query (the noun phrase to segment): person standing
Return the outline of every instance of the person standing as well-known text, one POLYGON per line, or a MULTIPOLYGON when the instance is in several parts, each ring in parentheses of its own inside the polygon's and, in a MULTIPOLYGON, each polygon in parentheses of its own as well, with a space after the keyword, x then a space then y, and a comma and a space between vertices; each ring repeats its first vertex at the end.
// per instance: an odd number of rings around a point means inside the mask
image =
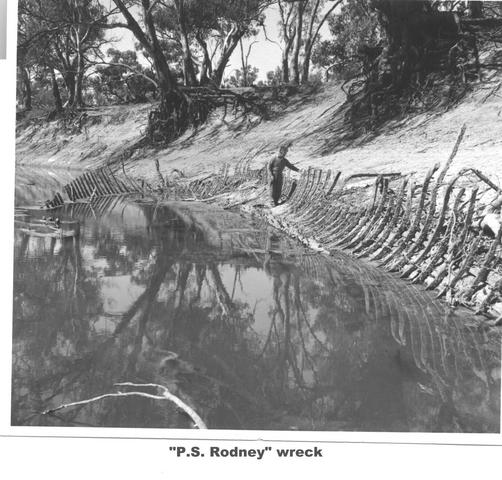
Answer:
POLYGON ((269 184, 271 201, 274 206, 277 206, 282 193, 283 177, 283 171, 286 167, 294 171, 299 171, 299 169, 288 161, 286 157, 289 148, 289 144, 284 144, 279 149, 278 155, 271 159, 268 165, 268 168, 270 176, 269 184))

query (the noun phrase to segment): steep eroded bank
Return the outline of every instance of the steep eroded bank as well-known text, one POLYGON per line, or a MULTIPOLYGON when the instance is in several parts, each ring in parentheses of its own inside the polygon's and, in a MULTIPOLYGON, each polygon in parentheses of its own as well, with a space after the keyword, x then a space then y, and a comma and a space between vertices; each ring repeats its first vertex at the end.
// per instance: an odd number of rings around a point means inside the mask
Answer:
POLYGON ((500 95, 501 78, 496 74, 473 86, 473 90, 457 106, 445 107, 389 123, 376 134, 370 132, 356 139, 342 141, 345 95, 337 84, 327 84, 315 95, 295 95, 279 115, 268 121, 264 120, 253 126, 246 121, 221 118, 221 112, 216 112, 210 122, 196 132, 189 132, 163 150, 143 147, 130 151, 142 138, 151 104, 102 107, 89 113, 81 133, 64 132, 57 123, 19 124, 17 142, 17 164, 59 167, 91 168, 109 162, 124 160, 131 175, 151 180, 157 177, 155 161, 158 161, 161 174, 170 176, 175 168, 189 176, 217 170, 225 163, 233 165, 247 157, 255 168, 263 165, 284 141, 293 141, 288 157, 301 168, 312 166, 342 171, 346 175, 364 172, 415 172, 421 176, 436 162, 445 160, 462 124, 467 123, 466 137, 455 160, 455 169, 478 165, 487 174, 496 178, 499 172, 498 164, 502 147, 502 99, 500 95))

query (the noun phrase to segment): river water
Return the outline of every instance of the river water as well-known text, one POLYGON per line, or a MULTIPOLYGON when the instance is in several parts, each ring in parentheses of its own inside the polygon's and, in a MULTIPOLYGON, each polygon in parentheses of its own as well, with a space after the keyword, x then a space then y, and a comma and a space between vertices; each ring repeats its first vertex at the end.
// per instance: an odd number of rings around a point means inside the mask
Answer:
MULTIPOLYGON (((500 331, 481 326, 468 312, 450 313, 423 288, 406 284, 368 264, 339 253, 330 258, 309 251, 256 220, 194 203, 174 203, 158 206, 138 198, 108 198, 88 204, 78 204, 52 213, 60 218, 79 221, 80 236, 65 239, 31 235, 16 227, 14 261, 12 425, 31 425, 190 428, 193 422, 169 401, 133 396, 109 397, 42 415, 47 409, 117 391, 116 382, 153 383, 164 386, 203 417, 209 428, 232 429, 463 432, 500 432, 500 331)), ((17 176, 16 206, 31 205, 49 198, 66 179, 23 170, 17 176)), ((27 222, 40 221, 44 211, 17 209, 17 218, 27 222)), ((120 387, 121 391, 156 393, 153 387, 120 387)))

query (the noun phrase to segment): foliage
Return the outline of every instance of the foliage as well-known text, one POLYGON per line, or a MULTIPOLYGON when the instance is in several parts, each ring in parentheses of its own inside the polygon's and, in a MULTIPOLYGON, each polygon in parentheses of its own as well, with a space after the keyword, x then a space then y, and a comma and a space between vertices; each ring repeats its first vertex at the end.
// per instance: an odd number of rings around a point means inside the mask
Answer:
POLYGON ((170 57, 170 63, 180 73, 179 77, 186 85, 211 83, 220 84, 230 57, 241 38, 257 34, 257 26, 264 21, 263 9, 270 4, 270 0, 237 0, 230 2, 222 0, 172 0, 153 10, 152 16, 160 42, 163 44, 163 52, 170 57))
MULTIPOLYGON (((68 0, 21 0, 19 5, 18 42, 18 64, 26 92, 30 89, 29 83, 35 70, 45 73, 52 83, 55 97, 59 97, 60 93, 54 78, 56 73, 62 78, 65 86, 64 97, 67 106, 81 106, 83 102, 84 84, 86 73, 105 42, 103 26, 106 24, 105 9, 98 0, 82 0, 78 1, 68 0)), ((55 98, 57 108, 62 98, 55 98)))
POLYGON ((308 83, 311 67, 311 61, 313 52, 320 40, 320 31, 323 26, 337 8, 342 4, 342 0, 305 0, 297 2, 292 2, 284 0, 278 0, 278 7, 280 16, 279 20, 282 55, 281 67, 282 73, 282 82, 287 83, 291 82, 295 84, 308 83))
POLYGON ((282 77, 282 71, 280 67, 277 67, 275 70, 267 72, 266 75, 267 81, 267 85, 270 86, 276 86, 280 84, 282 77))
POLYGON ((371 52, 377 50, 381 40, 381 35, 376 12, 369 8, 367 0, 347 0, 339 14, 329 17, 328 23, 332 39, 320 41, 314 49, 312 60, 313 64, 324 70, 326 74, 333 73, 339 74, 343 77, 350 77, 361 71, 364 63, 368 61, 368 55, 371 59, 371 52))
POLYGON ((125 102, 143 102, 147 100, 147 94, 154 95, 156 90, 152 81, 154 76, 152 71, 142 66, 138 61, 136 52, 130 50, 122 51, 115 49, 109 49, 107 53, 109 58, 109 64, 105 65, 98 65, 96 69, 96 74, 92 80, 92 86, 95 93, 98 97, 102 99, 100 103, 109 103, 114 101, 125 102))
POLYGON ((254 84, 258 76, 259 68, 248 65, 246 72, 242 69, 235 69, 232 75, 228 78, 227 83, 229 87, 246 87, 250 86, 254 84))
POLYGON ((156 142, 169 142, 191 127, 196 127, 204 123, 215 104, 214 97, 226 101, 224 95, 218 90, 231 55, 243 37, 252 31, 253 22, 260 20, 262 9, 269 4, 269 0, 239 0, 228 2, 218 0, 203 2, 192 0, 174 0, 170 2, 151 2, 147 0, 141 0, 141 9, 132 9, 133 5, 119 0, 112 0, 126 22, 123 26, 131 30, 140 44, 151 59, 156 76, 161 103, 149 116, 148 137, 156 142), (186 86, 206 85, 211 83, 214 91, 204 97, 198 92, 181 89, 179 79, 169 60, 172 51, 162 49, 166 41, 178 46, 182 55, 178 64, 182 66, 183 82, 186 86), (213 51, 209 52, 208 36, 217 43, 213 51), (201 50, 202 58, 198 63, 194 59, 201 50), (201 65, 198 79, 196 73, 196 62, 201 65), (224 36, 218 36, 217 25, 224 32, 224 36), (215 64, 212 63, 218 49, 219 53, 215 64))

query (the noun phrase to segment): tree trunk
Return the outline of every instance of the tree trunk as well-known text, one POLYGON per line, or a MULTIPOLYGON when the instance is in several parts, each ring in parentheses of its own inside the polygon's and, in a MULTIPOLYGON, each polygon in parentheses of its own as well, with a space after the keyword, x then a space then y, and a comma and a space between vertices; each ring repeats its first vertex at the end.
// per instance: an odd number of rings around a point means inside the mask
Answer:
POLYGON ((200 33, 196 33, 195 37, 201 48, 203 52, 203 58, 200 72, 199 77, 199 85, 205 85, 209 83, 210 77, 212 74, 212 61, 209 54, 207 47, 207 43, 206 42, 200 33))
POLYGON ((314 27, 321 2, 317 0, 313 10, 308 31, 308 35, 305 42, 304 53, 304 61, 302 71, 302 84, 309 81, 310 65, 313 47, 317 40, 321 28, 329 16, 341 2, 341 0, 333 1, 332 5, 320 20, 315 30, 314 27))
POLYGON ((184 37, 182 38, 183 60, 183 66, 184 84, 188 86, 192 86, 197 84, 197 81, 194 67, 190 49, 189 47, 188 38, 184 37))
POLYGON ((282 54, 282 80, 285 84, 290 82, 290 70, 289 65, 291 48, 294 40, 294 36, 287 39, 285 47, 282 54))
POLYGON ((151 50, 150 53, 152 57, 154 63, 154 67, 159 81, 159 88, 161 92, 165 93, 169 92, 174 89, 176 83, 173 78, 166 59, 164 55, 161 47, 158 41, 156 35, 154 40, 152 40, 151 50))
POLYGON ((24 109, 28 111, 32 109, 32 95, 31 80, 28 71, 28 69, 24 67, 20 67, 21 74, 24 92, 23 90, 23 103, 24 109))
POLYGON ((413 82, 420 82, 430 72, 441 67, 442 58, 438 52, 440 48, 447 52, 458 42, 460 32, 456 12, 434 11, 428 11, 429 2, 423 1, 405 2, 393 0, 374 0, 373 4, 379 13, 379 22, 383 27, 386 33, 387 43, 380 57, 381 68, 378 74, 381 87, 391 86, 399 91, 406 88, 413 82))
POLYGON ((305 52, 302 69, 302 83, 307 83, 309 79, 310 67, 310 62, 312 51, 313 43, 309 40, 308 40, 305 47, 305 52))
POLYGON ((188 86, 197 84, 196 76, 190 48, 190 44, 185 20, 184 0, 175 0, 174 4, 176 8, 178 19, 179 31, 183 54, 183 66, 184 84, 188 86))
POLYGON ((244 51, 243 43, 241 38, 239 42, 240 46, 241 55, 242 73, 243 74, 242 79, 242 86, 247 88, 248 84, 248 72, 247 59, 245 58, 244 51))
POLYGON ((304 54, 304 58, 302 68, 302 83, 308 82, 309 76, 310 64, 310 60, 312 48, 317 33, 318 32, 314 33, 314 26, 317 18, 317 14, 320 6, 321 0, 316 0, 310 13, 310 18, 307 35, 305 41, 304 54))
POLYGON ((153 61, 155 71, 158 79, 159 91, 164 94, 176 89, 176 82, 172 75, 168 64, 158 40, 157 34, 151 13, 151 5, 149 0, 142 0, 141 2, 143 9, 143 20, 146 27, 147 35, 134 18, 129 9, 122 0, 113 0, 115 4, 119 9, 126 20, 128 27, 133 33, 139 42, 150 55, 153 61))
POLYGON ((373 4, 379 13, 379 21, 386 33, 387 44, 380 56, 378 78, 380 86, 384 88, 391 86, 399 91, 406 87, 412 81, 412 77, 425 74, 431 58, 425 53, 430 46, 429 38, 435 40, 436 36, 430 34, 434 15, 423 14, 428 3, 423 0, 411 2, 401 2, 394 0, 374 0, 373 4))
POLYGON ((216 69, 215 69, 211 78, 211 79, 217 87, 221 86, 221 85, 223 78, 224 71, 228 62, 230 55, 227 56, 229 57, 224 60, 225 61, 219 62, 219 63, 216 69))
POLYGON ((81 107, 84 105, 83 96, 83 88, 85 68, 84 64, 83 55, 79 55, 79 59, 78 63, 76 79, 75 93, 75 97, 74 102, 76 107, 81 107))
POLYGON ((204 56, 201 68, 199 79, 199 84, 201 85, 205 85, 209 83, 209 79, 212 73, 212 68, 211 61, 209 57, 206 52, 204 52, 204 56))
POLYGON ((51 76, 52 90, 55 102, 55 109, 58 113, 62 111, 63 107, 58 83, 53 69, 51 69, 51 76))
POLYGON ((295 40, 293 55, 291 62, 291 68, 293 75, 293 83, 298 85, 300 82, 299 57, 302 40, 303 19, 304 7, 302 2, 299 2, 297 9, 297 20, 295 40))
POLYGON ((284 3, 279 0, 278 5, 281 19, 282 33, 284 44, 284 48, 282 52, 281 65, 281 81, 284 83, 290 83, 290 60, 291 48, 295 39, 296 29, 291 27, 295 19, 292 17, 295 7, 291 2, 286 9, 284 3))
POLYGON ((282 77, 282 82, 287 83, 289 83, 289 48, 288 50, 284 50, 282 54, 282 73, 281 71, 282 77))
POLYGON ((71 106, 73 106, 75 102, 76 84, 75 73, 72 71, 70 71, 65 73, 63 77, 64 79, 65 84, 68 96, 66 103, 66 105, 71 106))
MULTIPOLYGON (((152 12, 157 1, 141 0, 143 28, 139 24, 131 13, 130 8, 123 0, 112 0, 119 9, 127 22, 127 26, 133 33, 138 41, 147 51, 153 62, 153 67, 157 76, 160 101, 159 107, 150 112, 146 134, 150 141, 158 143, 167 143, 178 137, 191 126, 197 126, 206 121, 209 110, 208 104, 190 96, 179 89, 176 79, 172 74, 165 54, 162 48, 158 37, 152 12)), ((233 52, 232 48, 228 53, 228 57, 233 52)), ((181 5, 181 0, 178 0, 177 5, 181 5)), ((222 76, 224 70, 220 67, 222 76)), ((224 66, 228 61, 227 57, 224 66)))
POLYGON ((220 86, 222 81, 224 72, 231 56, 245 32, 246 31, 238 27, 234 27, 232 31, 228 35, 224 45, 222 53, 219 59, 218 64, 213 73, 212 78, 213 82, 218 86, 220 86))

